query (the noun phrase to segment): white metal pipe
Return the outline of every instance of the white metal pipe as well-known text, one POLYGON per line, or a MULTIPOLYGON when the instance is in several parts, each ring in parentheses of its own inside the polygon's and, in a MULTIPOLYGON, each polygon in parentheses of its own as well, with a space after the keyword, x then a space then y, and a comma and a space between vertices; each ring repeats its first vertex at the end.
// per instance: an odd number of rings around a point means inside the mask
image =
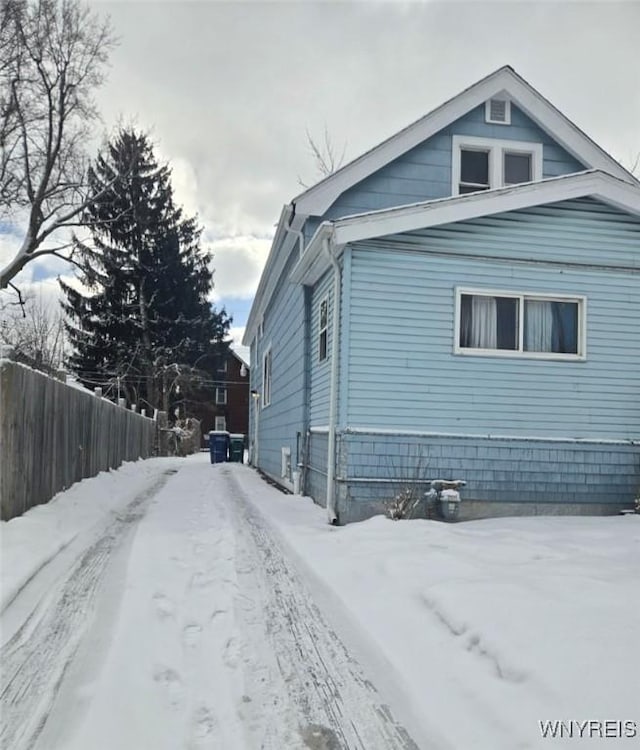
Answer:
POLYGON ((339 370, 338 366, 341 299, 341 268, 332 250, 329 238, 325 238, 323 245, 334 270, 332 336, 329 415, 327 476, 327 513, 329 522, 333 524, 337 523, 336 502, 335 498, 336 432, 338 396, 338 378, 339 370))

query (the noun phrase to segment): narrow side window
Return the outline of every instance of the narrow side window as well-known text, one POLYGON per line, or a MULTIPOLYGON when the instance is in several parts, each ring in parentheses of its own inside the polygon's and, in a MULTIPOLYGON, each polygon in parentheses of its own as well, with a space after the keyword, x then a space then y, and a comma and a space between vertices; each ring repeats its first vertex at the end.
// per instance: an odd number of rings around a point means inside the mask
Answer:
POLYGON ((319 318, 319 340, 318 357, 320 362, 326 360, 328 355, 327 344, 328 316, 328 302, 326 298, 320 303, 319 318))
POLYGON ((263 355, 263 377, 262 400, 262 406, 265 407, 271 403, 271 393, 272 371, 272 359, 271 348, 263 355))

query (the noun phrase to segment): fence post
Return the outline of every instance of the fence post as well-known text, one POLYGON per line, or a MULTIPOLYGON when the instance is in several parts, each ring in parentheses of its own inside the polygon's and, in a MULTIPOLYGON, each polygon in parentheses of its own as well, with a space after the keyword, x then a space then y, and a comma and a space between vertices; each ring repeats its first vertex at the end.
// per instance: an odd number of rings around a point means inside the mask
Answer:
POLYGON ((156 424, 157 428, 157 452, 158 456, 168 456, 168 417, 167 412, 162 411, 158 411, 157 414, 156 424))

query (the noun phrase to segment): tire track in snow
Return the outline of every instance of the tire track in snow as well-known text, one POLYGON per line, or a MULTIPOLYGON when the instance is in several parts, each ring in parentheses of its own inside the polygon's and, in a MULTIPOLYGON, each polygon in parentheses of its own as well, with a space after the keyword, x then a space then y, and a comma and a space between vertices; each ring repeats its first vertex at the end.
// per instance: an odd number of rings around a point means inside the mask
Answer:
MULTIPOLYGON (((231 472, 224 467, 221 471, 227 485, 239 536, 245 536, 244 553, 252 564, 246 574, 254 577, 262 574, 264 613, 268 636, 291 701, 297 707, 301 745, 314 750, 418 750, 417 746, 403 727, 394 719, 388 706, 384 705, 374 686, 365 678, 360 667, 327 623, 300 578, 290 567, 276 540, 266 526, 264 519, 248 500, 231 472)), ((260 750, 277 749, 265 739, 260 750)))
POLYGON ((0 709, 2 716, 2 726, 0 732, 0 747, 22 750, 33 747, 47 719, 59 687, 88 627, 97 590, 113 553, 125 539, 126 533, 144 514, 148 503, 174 472, 170 470, 156 480, 116 515, 116 520, 107 527, 101 537, 82 554, 66 578, 52 603, 41 613, 37 608, 25 623, 0 650, 0 661, 3 665, 0 677, 0 709))

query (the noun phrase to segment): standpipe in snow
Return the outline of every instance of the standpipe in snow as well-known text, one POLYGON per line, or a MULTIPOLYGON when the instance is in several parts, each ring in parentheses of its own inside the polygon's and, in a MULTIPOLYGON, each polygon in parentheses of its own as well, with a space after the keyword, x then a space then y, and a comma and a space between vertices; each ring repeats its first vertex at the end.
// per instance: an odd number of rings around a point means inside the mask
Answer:
POLYGON ((335 490, 336 438, 337 405, 338 397, 338 372, 339 340, 341 305, 341 279, 342 273, 340 265, 335 256, 335 247, 329 237, 323 239, 323 247, 333 267, 334 273, 334 282, 333 289, 334 305, 332 325, 332 335, 329 414, 328 437, 328 454, 327 473, 326 506, 329 523, 334 524, 338 521, 336 510, 335 490))

